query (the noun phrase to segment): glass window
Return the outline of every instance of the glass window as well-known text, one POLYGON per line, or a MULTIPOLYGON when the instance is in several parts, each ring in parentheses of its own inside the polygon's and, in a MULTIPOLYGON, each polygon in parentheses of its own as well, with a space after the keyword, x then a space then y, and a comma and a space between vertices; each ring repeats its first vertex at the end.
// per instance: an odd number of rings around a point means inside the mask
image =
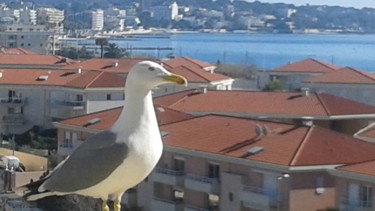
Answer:
POLYGON ((211 178, 219 178, 220 174, 219 176, 220 172, 220 166, 218 164, 210 163, 208 165, 208 177, 211 178))
POLYGON ((372 188, 368 186, 361 185, 360 188, 359 197, 360 207, 372 207, 372 188))
POLYGON ((185 163, 184 159, 180 158, 174 158, 173 163, 173 170, 178 171, 184 171, 185 163))

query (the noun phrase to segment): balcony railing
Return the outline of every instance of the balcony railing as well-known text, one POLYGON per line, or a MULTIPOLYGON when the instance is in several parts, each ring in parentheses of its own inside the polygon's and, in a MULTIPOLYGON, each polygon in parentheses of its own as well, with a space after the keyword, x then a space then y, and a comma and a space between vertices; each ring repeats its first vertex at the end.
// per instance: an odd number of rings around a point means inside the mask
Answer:
POLYGON ((2 122, 7 125, 23 125, 25 122, 25 116, 24 118, 23 114, 7 114, 2 117, 2 122))
POLYGON ((185 180, 185 187, 187 187, 194 190, 209 193, 214 193, 218 194, 220 191, 220 182, 218 178, 211 178, 203 176, 188 174, 185 180))
POLYGON ((345 197, 341 199, 340 210, 345 211, 372 211, 373 205, 373 201, 369 200, 363 200, 351 201, 347 198, 345 197))
POLYGON ((153 209, 155 210, 172 211, 183 211, 184 203, 180 201, 175 201, 154 197, 153 204, 153 209))
POLYGON ((241 191, 240 192, 239 199, 243 202, 243 206, 255 209, 265 210, 269 209, 273 198, 264 193, 264 190, 261 188, 250 186, 243 186, 241 191))
POLYGON ((202 208, 189 205, 185 205, 185 207, 184 211, 211 211, 208 209, 202 208))
POLYGON ((169 169, 163 168, 156 168, 153 174, 152 174, 154 181, 161 182, 159 183, 167 184, 175 186, 183 186, 184 178, 185 174, 184 171, 177 171, 169 169))
POLYGON ((79 101, 75 101, 59 100, 54 100, 53 99, 52 104, 55 105, 67 107, 79 108, 83 108, 85 106, 85 102, 79 101))
POLYGON ((5 104, 25 104, 27 100, 27 98, 13 97, 9 97, 5 98, 0 98, 0 103, 5 104))

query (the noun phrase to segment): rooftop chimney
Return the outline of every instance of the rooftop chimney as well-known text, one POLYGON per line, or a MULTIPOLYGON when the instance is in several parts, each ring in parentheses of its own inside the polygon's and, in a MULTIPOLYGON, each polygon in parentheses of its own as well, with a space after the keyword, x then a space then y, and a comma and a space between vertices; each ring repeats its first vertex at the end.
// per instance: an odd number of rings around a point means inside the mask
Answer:
POLYGON ((3 76, 3 70, 0 70, 0 78, 4 77, 3 76))
POLYGON ((309 88, 301 88, 301 90, 304 96, 309 96, 310 94, 310 92, 309 88))
POLYGON ((207 87, 206 86, 202 86, 201 88, 201 92, 202 94, 206 94, 207 92, 207 87))
POLYGON ((81 74, 82 70, 82 68, 80 66, 77 70, 77 73, 80 74, 81 74))
POLYGON ((113 67, 118 67, 118 61, 115 61, 113 65, 113 67))

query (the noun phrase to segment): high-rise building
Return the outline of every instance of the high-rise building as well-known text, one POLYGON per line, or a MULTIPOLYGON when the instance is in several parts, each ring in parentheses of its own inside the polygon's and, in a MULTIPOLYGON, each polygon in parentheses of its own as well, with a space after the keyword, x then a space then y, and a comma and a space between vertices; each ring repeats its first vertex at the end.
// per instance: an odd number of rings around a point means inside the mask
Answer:
POLYGON ((45 25, 46 25, 51 29, 58 33, 63 33, 64 31, 64 10, 59 10, 55 8, 39 8, 38 11, 37 16, 38 24, 45 25))
POLYGON ((96 9, 98 10, 92 12, 92 30, 96 31, 100 31, 103 30, 104 24, 104 11, 100 9, 96 9))

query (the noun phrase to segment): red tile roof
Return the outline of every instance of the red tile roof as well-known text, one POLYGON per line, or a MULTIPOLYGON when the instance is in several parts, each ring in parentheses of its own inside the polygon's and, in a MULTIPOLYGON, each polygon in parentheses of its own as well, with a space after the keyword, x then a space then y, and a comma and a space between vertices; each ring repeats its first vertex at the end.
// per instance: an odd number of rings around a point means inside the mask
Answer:
POLYGON ((154 102, 160 105, 167 106, 171 108, 185 112, 218 113, 236 113, 240 114, 272 116, 285 115, 298 117, 305 116, 310 116, 318 118, 339 115, 354 115, 367 114, 371 115, 375 114, 375 107, 332 95, 323 93, 317 94, 313 93, 306 97, 302 93, 278 92, 235 91, 217 91, 211 90, 206 93, 202 93, 198 91, 189 90, 182 92, 155 98, 154 102))
POLYGON ((206 70, 204 68, 210 67, 214 67, 215 66, 204 62, 189 58, 183 57, 178 57, 180 58, 176 58, 164 61, 164 67, 170 71, 176 74, 179 74, 183 76, 187 79, 189 83, 204 83, 217 81, 226 80, 230 79, 230 78, 224 75, 206 70))
POLYGON ((0 54, 0 64, 3 65, 51 65, 62 66, 67 64, 68 63, 74 62, 73 60, 57 56, 51 55, 30 54, 0 54))
MULTIPOLYGON (((118 118, 122 110, 122 107, 119 107, 111 109, 88 114, 81 116, 61 121, 58 123, 69 125, 94 129, 101 130, 107 130, 111 128, 118 118), (87 122, 95 118, 99 118, 100 122, 91 125, 87 122)), ((163 125, 180 121, 192 118, 192 115, 191 115, 170 109, 159 106, 155 106, 155 111, 157 116, 158 124, 163 125)))
POLYGON ((349 67, 345 67, 337 71, 314 77, 303 82, 310 83, 332 83, 351 84, 375 84, 375 74, 361 71, 349 67))
POLYGON ((361 162, 363 163, 358 163, 337 168, 337 170, 343 171, 345 172, 349 172, 366 175, 373 176, 375 176, 375 160, 371 160, 373 161, 361 162))
POLYGON ((165 144, 171 147, 183 148, 191 150, 224 155, 280 165, 293 166, 328 165, 354 163, 375 158, 375 145, 354 138, 350 136, 319 127, 312 127, 296 126, 285 124, 259 121, 212 115, 209 115, 162 126, 161 130, 168 133, 163 139, 165 144), (266 126, 269 134, 265 136, 258 136, 255 130, 256 124, 266 126), (253 155, 248 154, 248 150, 253 149, 259 146, 264 150, 253 155))
MULTIPOLYGON (((174 73, 182 75, 191 83, 204 83, 216 81, 231 79, 221 74, 215 73, 210 73, 202 68, 213 66, 212 65, 196 60, 188 58, 183 57, 169 60, 163 62, 165 68, 174 73)), ((109 72, 126 74, 130 71, 131 67, 137 63, 147 59, 116 59, 96 58, 91 59, 87 60, 81 62, 68 65, 63 68, 71 70, 79 68, 89 70, 99 70, 109 72), (117 66, 115 65, 117 62, 117 66)), ((161 61, 157 60, 153 60, 153 61, 161 63, 161 61)))
POLYGON ((74 70, 80 68, 86 70, 98 70, 108 72, 127 74, 130 70, 132 66, 139 62, 146 60, 144 59, 124 59, 126 58, 121 59, 99 58, 94 58, 90 59, 79 62, 65 66, 64 69, 74 70))
POLYGON ((11 55, 18 54, 16 55, 22 54, 24 55, 37 54, 37 53, 21 48, 7 48, 1 47, 0 52, 0 54, 7 54, 11 55))
POLYGON ((125 79, 121 77, 114 74, 98 71, 82 71, 80 74, 74 71, 58 70, 46 70, 24 69, 5 69, 1 71, 2 77, 0 77, 0 85, 28 85, 51 86, 60 86, 78 88, 85 88, 118 87, 124 87, 125 83, 125 79), (45 81, 40 77, 48 77, 45 81))
POLYGON ((275 69, 275 72, 293 72, 312 73, 326 73, 335 71, 339 69, 337 66, 329 64, 313 59, 309 58, 304 60, 293 63, 288 64, 284 66, 279 67, 275 69))
MULTIPOLYGON (((305 166, 320 165, 349 164, 361 162, 368 160, 375 159, 375 145, 367 142, 361 141, 350 136, 315 126, 311 127, 297 126, 289 124, 245 119, 233 117, 213 115, 209 115, 193 118, 189 115, 165 108, 156 108, 156 111, 160 126, 160 130, 164 132, 163 141, 165 145, 172 147, 239 158, 287 166, 305 166), (257 125, 263 127, 268 132, 267 135, 259 135, 256 130, 257 125), (261 148, 260 152, 253 154, 249 154, 248 151, 256 147, 261 148)), ((100 130, 106 130, 110 128, 117 119, 121 111, 121 107, 109 110, 86 115, 66 120, 60 121, 60 124, 70 125, 95 129, 100 130), (92 125, 87 123, 94 118, 100 118, 101 121, 92 125)))

